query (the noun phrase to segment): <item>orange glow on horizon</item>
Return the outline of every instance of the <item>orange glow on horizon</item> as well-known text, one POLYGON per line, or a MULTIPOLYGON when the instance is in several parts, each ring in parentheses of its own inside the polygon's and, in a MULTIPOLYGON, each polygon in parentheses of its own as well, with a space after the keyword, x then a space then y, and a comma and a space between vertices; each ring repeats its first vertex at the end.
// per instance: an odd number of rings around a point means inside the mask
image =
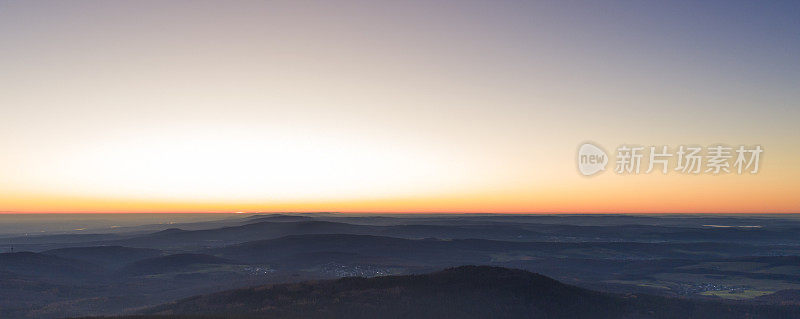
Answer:
POLYGON ((351 2, 255 1, 226 6, 202 2, 122 1, 100 6, 86 0, 73 3, 17 1, 0 4, 0 212, 337 212, 708 213, 800 213, 800 130, 796 127, 800 114, 800 72, 796 72, 798 39, 783 20, 762 19, 758 29, 740 22, 751 13, 732 20, 718 17, 727 7, 684 16, 685 8, 641 15, 624 3, 572 5, 520 1, 494 6, 472 1, 453 6, 423 2, 351 2), (620 145, 761 145, 765 152, 757 175, 692 176, 677 173, 624 176, 609 170, 594 177, 580 176, 574 159, 579 145, 591 139, 610 152, 620 145), (684 26, 695 26, 703 32, 682 32, 684 26))

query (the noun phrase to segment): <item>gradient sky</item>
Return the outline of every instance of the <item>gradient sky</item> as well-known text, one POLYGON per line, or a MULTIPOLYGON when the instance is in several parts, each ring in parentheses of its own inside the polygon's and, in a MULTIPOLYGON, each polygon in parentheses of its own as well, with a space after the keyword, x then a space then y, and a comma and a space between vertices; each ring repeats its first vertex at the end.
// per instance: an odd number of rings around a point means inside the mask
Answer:
POLYGON ((203 212, 220 211, 496 212, 800 212, 800 127, 800 3, 796 1, 663 1, 551 1, 0 1, 0 212, 203 212), (575 152, 583 141, 593 141, 611 151, 621 144, 662 145, 700 144, 763 145, 761 171, 755 175, 698 176, 677 174, 617 175, 610 171, 587 179, 576 170, 575 152))

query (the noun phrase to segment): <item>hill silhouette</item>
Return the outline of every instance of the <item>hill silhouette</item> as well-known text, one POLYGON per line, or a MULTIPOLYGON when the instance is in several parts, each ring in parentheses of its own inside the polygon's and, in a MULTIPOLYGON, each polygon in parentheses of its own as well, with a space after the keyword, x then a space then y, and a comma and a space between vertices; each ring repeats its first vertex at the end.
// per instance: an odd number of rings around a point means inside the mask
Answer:
POLYGON ((133 248, 118 246, 97 246, 93 247, 84 247, 64 248, 45 251, 43 254, 56 256, 66 258, 76 259, 110 267, 117 267, 132 262, 148 258, 156 257, 161 255, 161 251, 154 249, 133 248))
POLYGON ((213 256, 201 254, 174 254, 165 256, 145 259, 134 262, 121 269, 121 273, 129 275, 139 275, 165 273, 184 270, 188 267, 195 265, 212 265, 217 264, 221 265, 228 264, 236 264, 233 261, 213 256))
POLYGON ((493 318, 782 318, 797 317, 800 313, 797 307, 763 306, 694 301, 644 295, 620 295, 597 292, 563 284, 547 277, 522 270, 483 266, 463 266, 430 274, 368 278, 353 277, 336 280, 274 285, 233 290, 207 295, 192 297, 146 310, 141 318, 155 318, 159 316, 192 315, 219 315, 225 318, 493 318))
POLYGON ((17 252, 15 253, 4 253, 0 254, 0 272, 7 273, 12 273, 28 277, 45 278, 55 279, 67 281, 78 281, 90 277, 96 277, 104 275, 105 270, 101 267, 91 263, 52 255, 29 252, 17 252))

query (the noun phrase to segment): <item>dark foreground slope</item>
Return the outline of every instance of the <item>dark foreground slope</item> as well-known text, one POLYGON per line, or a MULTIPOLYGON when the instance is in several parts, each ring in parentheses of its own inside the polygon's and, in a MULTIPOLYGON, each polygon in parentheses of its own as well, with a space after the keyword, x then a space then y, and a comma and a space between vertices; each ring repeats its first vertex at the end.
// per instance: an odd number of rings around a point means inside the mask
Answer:
POLYGON ((369 278, 344 278, 339 280, 276 285, 234 290, 189 298, 147 310, 141 318, 155 318, 161 315, 220 315, 225 318, 494 318, 795 318, 800 317, 800 307, 764 306, 693 301, 641 295, 624 296, 591 291, 563 284, 547 277, 525 271, 494 267, 464 266, 426 275, 392 276, 369 278))

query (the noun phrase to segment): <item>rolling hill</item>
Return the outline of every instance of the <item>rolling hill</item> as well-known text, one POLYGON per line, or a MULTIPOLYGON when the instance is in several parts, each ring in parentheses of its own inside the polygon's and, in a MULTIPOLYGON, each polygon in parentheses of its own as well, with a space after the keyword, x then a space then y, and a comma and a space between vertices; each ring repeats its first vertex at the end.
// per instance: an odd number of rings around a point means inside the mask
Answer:
POLYGON ((141 275, 165 273, 186 270, 188 267, 202 265, 217 265, 236 264, 233 261, 213 256, 201 254, 175 254, 164 256, 145 259, 134 262, 121 269, 120 273, 128 275, 141 275))
POLYGON ((425 275, 392 276, 369 278, 350 277, 337 280, 274 285, 240 289, 193 297, 155 307, 141 312, 146 319, 161 315, 222 315, 226 318, 427 318, 787 318, 800 316, 800 307, 765 306, 693 301, 644 295, 617 295, 592 291, 564 284, 544 276, 521 270, 481 266, 463 266, 425 275))
POLYGON ((96 264, 114 268, 129 263, 148 258, 158 257, 163 253, 159 250, 155 249, 134 248, 118 246, 96 246, 94 247, 86 247, 64 248, 45 251, 43 254, 56 256, 66 258, 76 259, 89 262, 96 264))
POLYGON ((0 272, 12 273, 31 278, 45 278, 60 281, 80 281, 87 278, 105 276, 105 270, 103 267, 87 262, 45 254, 28 252, 19 252, 15 253, 6 253, 0 254, 0 272))

